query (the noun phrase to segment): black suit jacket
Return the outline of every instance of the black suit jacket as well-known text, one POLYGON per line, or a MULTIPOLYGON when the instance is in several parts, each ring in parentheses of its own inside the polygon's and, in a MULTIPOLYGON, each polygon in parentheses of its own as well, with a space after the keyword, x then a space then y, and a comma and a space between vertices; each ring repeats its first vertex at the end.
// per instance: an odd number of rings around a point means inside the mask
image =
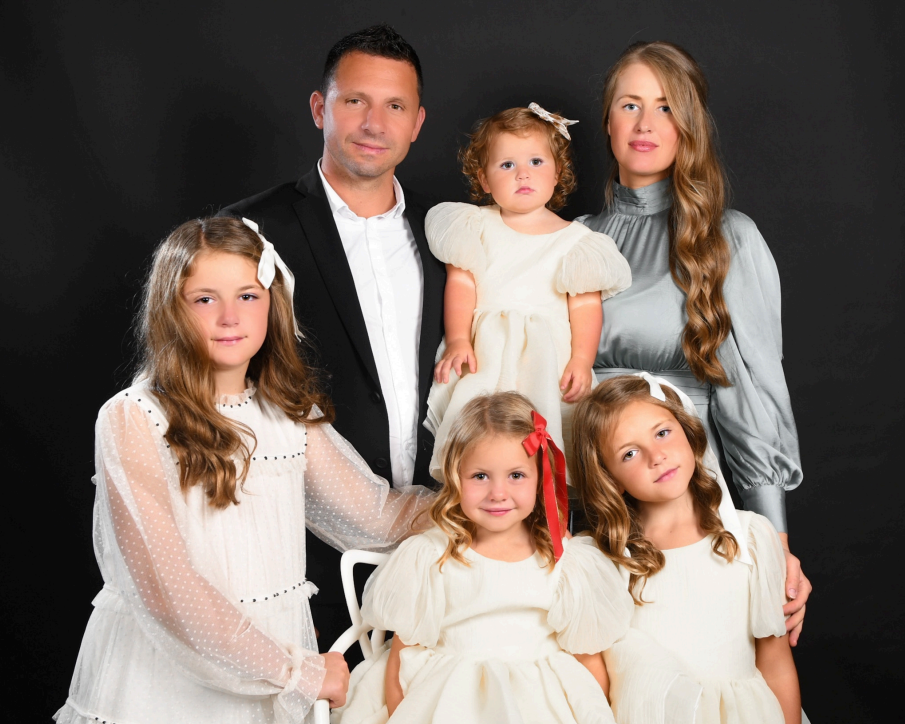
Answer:
MULTIPOLYGON (((249 218, 259 224, 261 234, 270 241, 295 275, 295 305, 297 318, 315 353, 314 364, 321 369, 322 381, 336 408, 335 428, 356 448, 376 474, 391 478, 388 415, 353 278, 320 176, 316 166, 296 184, 284 184, 224 208, 217 214, 249 218)), ((435 355, 443 333, 443 301, 446 267, 430 253, 424 231, 424 219, 430 204, 405 188, 405 214, 416 240, 423 271, 424 287, 419 349, 419 422, 424 420, 435 355)), ((428 471, 434 437, 419 424, 414 483, 434 485, 428 471)))

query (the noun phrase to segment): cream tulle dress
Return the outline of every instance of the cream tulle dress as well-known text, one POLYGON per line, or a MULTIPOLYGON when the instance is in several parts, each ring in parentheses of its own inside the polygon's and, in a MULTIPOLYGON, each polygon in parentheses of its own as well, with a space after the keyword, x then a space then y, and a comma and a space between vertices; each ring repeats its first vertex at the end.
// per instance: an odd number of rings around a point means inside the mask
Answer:
POLYGON ((218 411, 252 429, 258 438, 247 479, 235 492, 241 504, 213 509, 200 485, 181 492, 177 459, 166 442, 167 419, 159 403, 143 383, 117 394, 101 408, 96 427, 96 498, 94 514, 94 545, 104 583, 87 626, 66 703, 55 715, 58 724, 127 724, 194 723, 241 724, 304 721, 324 679, 323 659, 317 652, 308 599, 317 588, 306 580, 305 525, 336 547, 386 548, 405 535, 412 516, 432 501, 423 487, 400 495, 372 473, 352 448, 328 425, 297 425, 250 388, 242 394, 220 397, 218 411))
MULTIPOLYGON (((627 630, 633 606, 617 568, 586 538, 565 539, 563 556, 551 572, 539 554, 515 563, 488 559, 468 548, 464 554, 470 565, 447 559, 441 571, 437 562, 447 546, 446 535, 436 528, 403 543, 387 563, 378 568, 367 586, 361 615, 372 625, 393 631, 410 646, 401 650, 400 680, 405 697, 390 721, 405 724, 566 724, 614 723, 605 695, 591 674, 570 653, 594 653, 606 649, 627 630)), ((362 663, 353 671, 347 707, 334 713, 334 724, 376 724, 388 721, 383 689, 388 651, 380 658, 362 663)))
MULTIPOLYGON (((516 390, 527 396, 540 414, 547 419, 547 428, 560 449, 564 449, 564 427, 567 437, 571 405, 563 402, 559 382, 572 353, 567 296, 599 290, 604 300, 627 288, 631 282, 631 269, 610 238, 575 222, 557 232, 534 236, 514 231, 503 222, 498 206, 477 206, 461 203, 442 203, 428 211, 425 229, 432 253, 440 260, 472 273, 476 282, 477 302, 472 325, 472 339, 478 366, 477 374, 467 373, 460 379, 452 370, 448 383, 434 383, 429 395, 426 427, 436 435, 430 474, 440 479, 440 456, 451 425, 464 404, 481 393, 516 390)), ((445 340, 438 351, 438 360, 445 348, 445 340)))
POLYGON ((754 565, 736 562, 728 563, 711 551, 712 535, 686 547, 663 551, 667 565, 648 580, 642 595, 647 604, 636 607, 629 632, 604 655, 611 683, 610 693, 614 714, 619 724, 783 724, 784 718, 779 703, 755 665, 755 638, 786 635, 784 606, 785 559, 777 533, 766 517, 746 511, 737 511, 754 565))

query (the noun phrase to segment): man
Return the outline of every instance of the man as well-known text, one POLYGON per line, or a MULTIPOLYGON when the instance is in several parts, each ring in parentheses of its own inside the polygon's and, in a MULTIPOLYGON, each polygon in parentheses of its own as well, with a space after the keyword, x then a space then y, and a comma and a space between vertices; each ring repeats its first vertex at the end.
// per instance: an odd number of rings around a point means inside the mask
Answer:
MULTIPOLYGON (((296 276, 295 301, 297 315, 336 408, 335 428, 355 447, 375 473, 389 479, 395 487, 430 483, 428 467, 434 439, 423 426, 434 358, 442 333, 442 303, 446 269, 429 252, 423 228, 428 205, 400 186, 393 173, 417 137, 425 116, 420 63, 414 49, 389 26, 379 25, 354 33, 337 42, 328 54, 320 90, 313 92, 310 103, 315 125, 324 131, 323 158, 297 183, 284 184, 222 209, 220 214, 253 219, 296 276)), ((311 603, 321 649, 325 651, 349 624, 339 576, 339 553, 308 533, 307 563, 310 578, 321 590, 311 603)))

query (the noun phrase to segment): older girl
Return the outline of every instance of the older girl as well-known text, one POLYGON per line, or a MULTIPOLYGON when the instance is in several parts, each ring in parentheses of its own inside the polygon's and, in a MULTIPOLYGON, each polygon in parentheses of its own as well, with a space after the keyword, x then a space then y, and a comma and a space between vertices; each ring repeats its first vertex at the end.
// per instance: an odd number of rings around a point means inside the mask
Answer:
POLYGON ((603 126, 609 137, 612 167, 606 190, 606 206, 599 215, 579 219, 593 229, 611 236, 631 266, 633 283, 628 291, 604 302, 605 323, 594 367, 598 380, 643 369, 668 379, 694 400, 715 450, 721 449, 746 508, 765 515, 780 533, 787 556, 791 643, 796 644, 810 587, 796 558, 789 553, 784 496, 801 482, 798 440, 782 366, 779 277, 772 257, 755 224, 745 215, 725 208, 728 190, 716 147, 714 126, 707 108, 707 84, 699 66, 686 51, 668 42, 639 42, 629 47, 607 73, 603 94, 603 126))
POLYGON ((297 353, 292 297, 292 275, 252 222, 220 218, 186 222, 158 247, 146 287, 139 326, 144 362, 133 386, 112 397, 101 409, 96 426, 94 543, 104 582, 87 627, 66 704, 56 715, 57 724, 191 722, 302 722, 317 697, 343 703, 349 673, 340 654, 318 655, 307 598, 318 590, 305 579, 305 524, 336 547, 389 547, 409 534, 412 518, 429 503, 424 489, 391 490, 328 425, 333 413, 297 353))

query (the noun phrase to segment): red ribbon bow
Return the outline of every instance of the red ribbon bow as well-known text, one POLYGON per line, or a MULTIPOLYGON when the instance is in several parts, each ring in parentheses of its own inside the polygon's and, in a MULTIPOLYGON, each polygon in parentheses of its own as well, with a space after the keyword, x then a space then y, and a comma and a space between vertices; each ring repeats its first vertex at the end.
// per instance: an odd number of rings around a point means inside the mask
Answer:
POLYGON ((542 451, 543 469, 543 487, 545 510, 554 550, 554 557, 557 562, 563 554, 561 525, 568 515, 568 496, 566 482, 566 465, 564 456, 546 430, 546 421, 537 411, 532 411, 532 419, 535 425, 535 431, 527 436, 522 443, 528 455, 533 456, 540 450, 542 451), (553 449, 555 468, 555 478, 551 467, 548 452, 548 447, 553 449))

